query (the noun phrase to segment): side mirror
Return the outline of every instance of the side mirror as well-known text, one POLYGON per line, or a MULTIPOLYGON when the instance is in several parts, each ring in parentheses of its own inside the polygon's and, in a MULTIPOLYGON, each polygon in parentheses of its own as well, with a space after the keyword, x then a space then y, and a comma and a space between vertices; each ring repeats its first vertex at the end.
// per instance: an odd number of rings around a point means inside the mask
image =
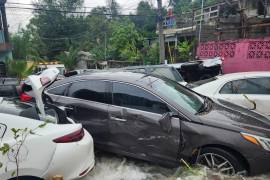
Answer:
POLYGON ((171 119, 173 115, 174 114, 167 112, 169 113, 164 113, 161 118, 160 117, 159 123, 161 127, 165 132, 170 133, 172 129, 172 124, 171 119))

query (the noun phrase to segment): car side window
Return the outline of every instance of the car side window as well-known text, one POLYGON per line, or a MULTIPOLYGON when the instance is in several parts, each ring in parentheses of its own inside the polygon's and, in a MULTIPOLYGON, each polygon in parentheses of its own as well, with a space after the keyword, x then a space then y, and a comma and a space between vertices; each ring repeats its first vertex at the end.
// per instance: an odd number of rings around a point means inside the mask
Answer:
MULTIPOLYGON (((264 78, 252 78, 239 80, 233 81, 231 83, 231 92, 226 94, 270 94, 270 78, 262 77, 264 78)), ((222 88, 221 92, 222 92, 226 91, 226 85, 222 88)), ((222 93, 225 94, 227 93, 222 93)), ((228 90, 227 92, 229 92, 228 90)), ((228 85, 227 86, 228 88, 228 85)))
POLYGON ((103 103, 110 104, 111 102, 111 96, 110 94, 108 82, 95 80, 89 80, 87 81, 83 81, 75 82, 71 85, 69 89, 68 96, 71 97, 86 100, 103 103))
POLYGON ((47 92, 50 94, 58 95, 63 96, 64 96, 67 89, 70 84, 64 84, 66 85, 59 86, 48 90, 47 92))
POLYGON ((141 110, 154 113, 163 114, 170 111, 167 105, 158 98, 153 95, 150 93, 140 88, 131 85, 120 83, 113 83, 113 104, 119 106, 121 106, 134 109, 141 110))
POLYGON ((221 94, 233 94, 232 83, 233 82, 229 82, 227 83, 221 88, 220 93, 221 94))
POLYGON ((234 94, 270 94, 270 87, 269 78, 252 78, 248 79, 235 81, 233 83, 233 90, 234 94))

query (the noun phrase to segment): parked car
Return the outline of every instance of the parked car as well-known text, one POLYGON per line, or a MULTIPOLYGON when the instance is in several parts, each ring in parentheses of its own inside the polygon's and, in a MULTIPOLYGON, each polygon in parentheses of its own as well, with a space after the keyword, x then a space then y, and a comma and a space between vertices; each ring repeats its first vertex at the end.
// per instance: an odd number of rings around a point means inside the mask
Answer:
POLYGON ((270 72, 246 72, 242 73, 236 73, 219 76, 204 81, 200 81, 189 85, 195 91, 199 93, 212 98, 216 98, 226 100, 238 105, 242 106, 251 110, 255 110, 270 116, 270 110, 269 106, 270 102, 270 72))
POLYGON ((166 65, 150 65, 146 66, 132 66, 124 68, 122 68, 126 71, 137 72, 139 73, 150 74, 161 76, 163 76, 167 78, 177 82, 185 86, 188 83, 186 83, 181 75, 174 67, 166 65))
MULTIPOLYGON (((85 176, 94 166, 93 143, 92 137, 90 135, 87 131, 83 129, 81 124, 71 124, 61 125, 49 123, 43 128, 36 128, 44 122, 19 116, 0 113, 0 135, 3 144, 6 143, 15 148, 15 152, 19 152, 20 161, 19 164, 19 175, 21 179, 29 180, 30 179, 51 179, 53 176, 60 175, 64 177, 64 179, 72 179, 85 176), (16 145, 12 128, 20 129, 36 129, 34 134, 29 134, 19 151, 16 149, 16 145)), ((0 155, 0 161, 5 167, 0 168, 0 179, 16 179, 12 174, 16 169, 16 165, 13 152, 10 152, 6 155, 0 155)))
POLYGON ((0 97, 4 98, 19 99, 24 102, 29 102, 33 100, 34 99, 23 92, 24 87, 22 83, 20 87, 18 80, 15 78, 1 78, 0 81, 0 97))
POLYGON ((18 85, 18 81, 16 79, 12 78, 1 78, 0 81, 0 97, 7 97, 12 98, 17 97, 18 99, 19 95, 17 87, 18 85))
POLYGON ((222 74, 222 62, 221 58, 217 57, 217 58, 201 60, 199 60, 187 62, 175 64, 169 64, 169 66, 171 66, 177 69, 179 73, 183 76, 184 80, 188 83, 206 79, 217 76, 217 75, 222 74))
POLYGON ((190 162, 195 159, 200 163, 214 170, 227 174, 234 174, 240 172, 247 172, 251 175, 270 171, 270 166, 264 165, 270 163, 270 121, 267 117, 248 110, 223 100, 214 100, 198 94, 176 82, 160 76, 156 77, 151 75, 145 76, 145 74, 130 72, 105 72, 101 73, 94 73, 75 76, 56 82, 44 91, 46 101, 66 106, 68 110, 67 114, 77 122, 81 123, 92 135, 95 143, 95 147, 104 150, 165 165, 177 166, 182 158, 190 162))
MULTIPOLYGON (((75 124, 73 120, 67 117, 65 112, 60 107, 50 104, 43 104, 42 94, 45 87, 50 85, 56 78, 59 71, 56 69, 47 69, 42 74, 29 76, 26 84, 31 87, 27 93, 35 98, 36 104, 30 103, 25 103, 8 98, 0 98, 0 129, 1 145, 6 143, 15 148, 16 153, 16 146, 17 146, 14 135, 14 130, 11 128, 34 130, 27 133, 27 137, 18 152, 20 157, 19 166, 19 173, 20 179, 50 179, 54 176, 58 175, 63 176, 64 179, 74 179, 82 177, 89 173, 93 169, 95 161, 94 159, 93 140, 91 135, 84 129, 80 123, 75 124), (43 124, 45 120, 50 122, 42 128, 38 127, 43 124)), ((14 161, 14 151, 10 151, 7 155, 0 155, 0 162, 7 166, 7 168, 0 168, 0 179, 16 179, 12 175, 16 168, 16 164, 14 161)))

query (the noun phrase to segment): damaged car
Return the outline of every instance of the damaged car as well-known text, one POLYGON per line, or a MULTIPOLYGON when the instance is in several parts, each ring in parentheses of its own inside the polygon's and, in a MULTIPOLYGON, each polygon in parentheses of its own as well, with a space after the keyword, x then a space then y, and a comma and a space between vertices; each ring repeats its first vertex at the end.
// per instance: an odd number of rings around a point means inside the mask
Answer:
POLYGON ((171 166, 178 166, 181 159, 204 165, 215 171, 230 175, 240 173, 252 175, 270 171, 270 166, 264 166, 270 163, 270 122, 267 117, 222 100, 214 100, 196 93, 172 80, 163 77, 133 72, 102 72, 100 73, 83 74, 58 81, 45 90, 44 97, 46 101, 66 107, 67 115, 85 127, 93 137, 96 148, 107 151, 160 164, 171 166))
POLYGON ((28 91, 24 92, 35 99, 35 103, 26 103, 12 99, 0 98, 0 127, 1 149, 9 147, 0 158, 1 165, 4 166, 0 170, 0 179, 17 179, 17 174, 13 174, 18 171, 18 178, 23 180, 36 179, 50 179, 56 177, 61 177, 65 179, 75 179, 86 176, 93 168, 95 163, 94 156, 94 148, 92 136, 83 128, 81 123, 76 123, 71 119, 67 117, 63 109, 52 104, 44 104, 42 96, 44 88, 52 83, 58 76, 59 70, 54 68, 46 70, 39 75, 32 75, 25 81, 28 91))

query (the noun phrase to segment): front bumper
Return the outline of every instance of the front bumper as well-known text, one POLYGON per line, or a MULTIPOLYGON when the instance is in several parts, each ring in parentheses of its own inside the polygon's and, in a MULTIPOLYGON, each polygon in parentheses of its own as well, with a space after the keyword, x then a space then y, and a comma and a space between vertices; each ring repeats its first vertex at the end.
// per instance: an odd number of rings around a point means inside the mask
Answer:
POLYGON ((260 174, 270 173, 270 152, 267 151, 263 149, 259 149, 261 150, 253 151, 254 154, 253 157, 247 158, 247 160, 249 164, 250 175, 252 176, 260 174))

